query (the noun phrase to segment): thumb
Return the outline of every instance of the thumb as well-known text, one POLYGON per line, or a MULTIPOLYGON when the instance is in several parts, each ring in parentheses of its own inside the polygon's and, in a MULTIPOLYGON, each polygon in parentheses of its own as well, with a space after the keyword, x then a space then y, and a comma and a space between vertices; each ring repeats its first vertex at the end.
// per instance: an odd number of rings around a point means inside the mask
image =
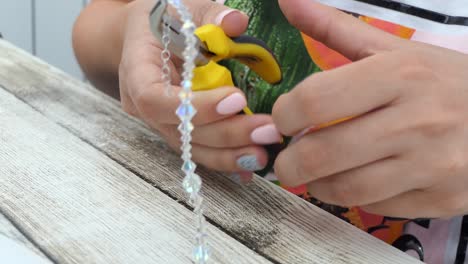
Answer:
POLYGON ((205 24, 215 24, 222 27, 225 33, 230 36, 237 36, 243 33, 247 29, 249 18, 246 14, 238 10, 227 7, 220 3, 209 0, 186 0, 185 3, 192 13, 193 15, 193 20, 196 25, 201 26, 205 24))
POLYGON ((385 32, 368 25, 352 16, 331 7, 316 2, 312 0, 279 0, 279 4, 288 21, 304 33, 347 57, 348 59, 356 61, 383 51, 395 50, 405 44, 404 40, 385 32))

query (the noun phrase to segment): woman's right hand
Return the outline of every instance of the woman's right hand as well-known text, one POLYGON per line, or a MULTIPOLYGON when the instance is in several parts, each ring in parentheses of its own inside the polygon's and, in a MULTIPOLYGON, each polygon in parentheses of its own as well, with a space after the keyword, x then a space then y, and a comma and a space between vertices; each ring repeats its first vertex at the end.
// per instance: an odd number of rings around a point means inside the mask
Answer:
MULTIPOLYGON (((194 92, 193 104, 198 111, 193 121, 195 128, 192 134, 192 147, 193 160, 210 168, 221 171, 241 173, 246 177, 255 171, 266 167, 268 156, 262 145, 279 142, 281 138, 278 132, 272 123, 272 119, 269 115, 259 114, 249 116, 237 114, 247 105, 245 97, 240 89, 233 87, 221 87, 213 90, 194 92)), ((136 0, 128 16, 124 32, 122 55, 119 70, 120 95, 123 109, 127 112, 141 119, 163 137, 174 150, 180 152, 180 134, 176 128, 180 121, 174 113, 180 103, 177 94, 180 89, 179 84, 181 79, 180 74, 182 64, 179 59, 172 57, 170 63, 174 96, 166 96, 162 74, 162 67, 163 63, 161 57, 162 45, 156 41, 150 30, 148 17, 155 1, 147 0, 136 0)), ((229 36, 236 36, 245 31, 248 23, 248 18, 245 14, 209 0, 185 1, 193 14, 194 23, 198 26, 210 23, 219 24, 229 36)))

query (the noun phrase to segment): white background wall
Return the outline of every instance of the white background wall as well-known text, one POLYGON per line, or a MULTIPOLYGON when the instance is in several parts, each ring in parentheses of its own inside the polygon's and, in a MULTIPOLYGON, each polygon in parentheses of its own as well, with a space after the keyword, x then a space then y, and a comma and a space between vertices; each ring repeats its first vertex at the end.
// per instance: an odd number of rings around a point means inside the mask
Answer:
POLYGON ((88 0, 0 0, 0 31, 5 39, 61 69, 79 79, 84 79, 83 75, 75 59, 72 48, 71 39, 72 27, 75 20, 81 10, 86 4, 88 0))

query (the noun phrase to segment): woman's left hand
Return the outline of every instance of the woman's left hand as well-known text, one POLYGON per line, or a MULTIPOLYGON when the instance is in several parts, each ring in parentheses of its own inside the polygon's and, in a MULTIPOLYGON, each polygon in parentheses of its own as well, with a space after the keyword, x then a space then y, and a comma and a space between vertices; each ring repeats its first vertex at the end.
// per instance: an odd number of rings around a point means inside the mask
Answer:
POLYGON ((279 0, 281 7, 291 23, 307 34, 346 56, 355 62, 334 70, 315 74, 302 82, 291 92, 280 97, 273 109, 273 120, 284 135, 296 135, 307 128, 348 117, 355 117, 336 125, 308 133, 281 153, 276 160, 275 170, 280 181, 289 187, 306 184, 311 194, 321 201, 342 206, 360 206, 368 212, 395 217, 415 218, 424 217, 432 218, 459 215, 468 213, 468 55, 445 49, 401 39, 371 27, 348 15, 310 0, 279 0))

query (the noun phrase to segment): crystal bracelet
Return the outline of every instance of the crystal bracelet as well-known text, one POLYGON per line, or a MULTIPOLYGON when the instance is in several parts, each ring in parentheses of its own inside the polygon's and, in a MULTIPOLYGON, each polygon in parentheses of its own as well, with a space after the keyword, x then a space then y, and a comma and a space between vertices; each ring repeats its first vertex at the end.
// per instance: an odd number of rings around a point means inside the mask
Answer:
MULTIPOLYGON (((181 103, 175 112, 181 121, 178 129, 181 134, 182 147, 181 145, 183 163, 182 170, 185 175, 183 182, 183 187, 185 191, 189 196, 189 203, 193 206, 196 219, 196 229, 195 246, 193 252, 193 262, 201 264, 206 264, 209 258, 209 249, 207 244, 206 223, 203 213, 203 199, 200 193, 202 185, 202 180, 200 176, 195 173, 196 165, 192 160, 191 147, 191 134, 194 129, 194 126, 191 121, 196 114, 196 110, 191 102, 193 97, 192 87, 193 71, 195 68, 195 59, 198 53, 195 32, 196 27, 192 20, 192 16, 181 0, 160 0, 166 1, 176 9, 183 23, 181 31, 185 38, 185 48, 183 54, 183 60, 184 60, 181 85, 182 89, 178 95, 180 99, 181 103)), ((170 57, 171 55, 168 48, 170 40, 169 33, 169 24, 164 22, 165 26, 163 31, 162 40, 164 49, 161 56, 163 62, 162 73, 165 86, 166 94, 170 96, 173 93, 171 83, 171 74, 169 64, 170 57)))

